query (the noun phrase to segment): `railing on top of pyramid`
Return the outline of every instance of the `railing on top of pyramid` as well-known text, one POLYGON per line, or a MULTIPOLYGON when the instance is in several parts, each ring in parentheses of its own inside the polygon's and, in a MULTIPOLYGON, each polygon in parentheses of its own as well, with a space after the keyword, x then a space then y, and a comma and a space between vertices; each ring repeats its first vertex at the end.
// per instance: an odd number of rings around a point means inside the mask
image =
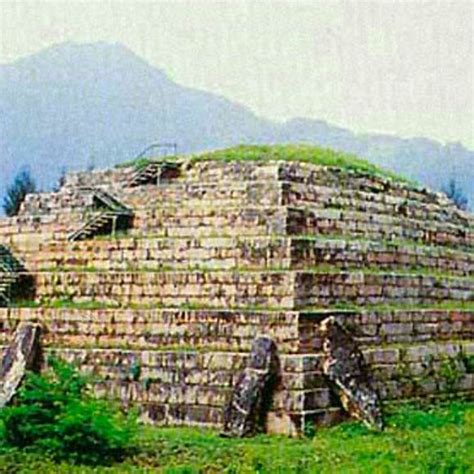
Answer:
POLYGON ((154 143, 145 148, 142 152, 137 155, 134 159, 136 170, 128 184, 129 187, 133 187, 148 184, 159 184, 163 179, 177 177, 179 166, 175 161, 165 159, 170 156, 176 156, 178 147, 176 143, 154 143), (146 157, 158 150, 159 156, 146 157), (166 153, 170 150, 172 153, 166 153))

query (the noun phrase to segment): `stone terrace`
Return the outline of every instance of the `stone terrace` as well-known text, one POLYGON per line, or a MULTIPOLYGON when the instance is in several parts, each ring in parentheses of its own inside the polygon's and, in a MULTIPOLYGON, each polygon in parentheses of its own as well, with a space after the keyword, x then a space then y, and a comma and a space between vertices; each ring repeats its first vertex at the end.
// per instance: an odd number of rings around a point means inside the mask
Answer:
POLYGON ((281 364, 281 378, 267 422, 268 431, 291 434, 299 433, 307 423, 330 423, 344 416, 321 371, 321 340, 318 323, 332 314, 353 333, 374 373, 382 399, 392 402, 419 397, 474 396, 474 377, 466 361, 474 356, 474 218, 459 210, 442 195, 369 173, 299 162, 194 160, 185 158, 179 161, 179 175, 154 184, 129 185, 136 171, 133 167, 68 175, 59 192, 29 195, 17 217, 0 220, 0 241, 24 264, 31 287, 28 301, 19 300, 10 307, 0 309, 0 344, 6 344, 19 321, 40 321, 44 327, 46 351, 80 363, 82 368, 104 376, 96 391, 120 399, 125 405, 138 404, 146 417, 157 423, 216 426, 222 423, 223 408, 240 369, 244 366, 253 339, 260 334, 272 337, 278 347, 281 364), (90 188, 100 189, 134 212, 131 225, 113 235, 101 235, 71 242, 70 235, 101 211, 90 188), (445 367, 451 367, 454 377, 447 377, 445 367))

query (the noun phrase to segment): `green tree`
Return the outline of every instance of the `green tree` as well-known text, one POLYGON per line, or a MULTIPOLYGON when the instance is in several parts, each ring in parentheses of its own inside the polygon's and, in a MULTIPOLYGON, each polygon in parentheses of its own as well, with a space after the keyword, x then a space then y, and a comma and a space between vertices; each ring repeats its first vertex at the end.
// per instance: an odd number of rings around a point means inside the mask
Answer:
POLYGON ((16 175, 11 185, 7 189, 3 204, 3 208, 7 216, 13 216, 17 215, 22 204, 27 194, 36 192, 36 184, 28 168, 24 168, 16 175))
POLYGON ((449 199, 451 199, 458 208, 462 210, 467 210, 468 206, 468 200, 462 189, 458 184, 455 178, 451 178, 445 187, 442 189, 449 199))

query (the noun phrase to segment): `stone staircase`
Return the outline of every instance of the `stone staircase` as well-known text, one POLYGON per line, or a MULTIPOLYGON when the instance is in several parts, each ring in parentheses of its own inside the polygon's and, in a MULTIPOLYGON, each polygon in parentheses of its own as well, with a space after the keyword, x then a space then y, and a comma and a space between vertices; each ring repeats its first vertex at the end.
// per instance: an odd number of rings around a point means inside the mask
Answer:
POLYGON ((12 291, 17 280, 18 282, 19 274, 26 271, 20 261, 17 260, 6 246, 0 244, 0 307, 6 307, 10 305, 12 298, 12 291))
POLYGON ((153 161, 136 170, 128 184, 129 187, 135 187, 150 184, 160 184, 161 181, 171 179, 177 177, 179 173, 180 164, 175 162, 159 161, 153 161))
POLYGON ((125 206, 118 200, 108 193, 100 189, 85 187, 80 191, 92 193, 97 209, 102 210, 97 214, 93 215, 85 224, 68 236, 68 241, 86 240, 98 235, 109 234, 113 236, 119 231, 129 229, 133 216, 133 212, 125 206))

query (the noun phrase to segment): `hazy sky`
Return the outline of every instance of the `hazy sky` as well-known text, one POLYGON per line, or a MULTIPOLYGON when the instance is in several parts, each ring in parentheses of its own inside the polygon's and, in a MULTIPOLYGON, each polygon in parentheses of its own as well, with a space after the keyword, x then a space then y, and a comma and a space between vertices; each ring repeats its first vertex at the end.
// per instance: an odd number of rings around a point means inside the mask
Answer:
POLYGON ((323 119, 359 132, 376 131, 395 133, 403 136, 424 135, 444 141, 459 141, 474 149, 474 1, 425 1, 421 0, 333 1, 186 1, 18 1, 12 2, 0 0, 0 62, 9 62, 54 44, 66 41, 91 42, 102 40, 122 43, 154 65, 164 69, 175 82, 218 93, 247 105, 260 115, 280 120, 301 116, 323 119))

